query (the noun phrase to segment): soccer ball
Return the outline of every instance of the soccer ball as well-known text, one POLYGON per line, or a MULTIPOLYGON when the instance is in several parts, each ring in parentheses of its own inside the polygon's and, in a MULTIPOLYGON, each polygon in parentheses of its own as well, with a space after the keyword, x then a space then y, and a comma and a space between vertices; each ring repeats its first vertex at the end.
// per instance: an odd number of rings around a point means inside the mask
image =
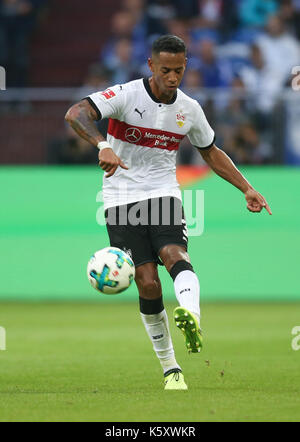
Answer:
POLYGON ((97 290, 105 294, 114 295, 122 292, 130 286, 135 276, 135 266, 130 256, 119 248, 113 247, 107 247, 98 251, 92 256, 88 263, 87 270, 87 276, 92 286, 97 290))

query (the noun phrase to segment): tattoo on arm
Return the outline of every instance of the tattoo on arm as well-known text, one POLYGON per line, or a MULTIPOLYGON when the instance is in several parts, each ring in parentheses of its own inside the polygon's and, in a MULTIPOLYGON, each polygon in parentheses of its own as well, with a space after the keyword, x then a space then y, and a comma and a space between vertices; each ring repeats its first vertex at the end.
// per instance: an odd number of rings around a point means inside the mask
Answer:
POLYGON ((87 100, 84 100, 79 103, 71 107, 67 113, 65 118, 77 134, 83 138, 87 141, 96 146, 101 141, 105 140, 101 133, 99 132, 95 123, 95 120, 97 120, 97 115, 94 109, 90 105, 87 100))

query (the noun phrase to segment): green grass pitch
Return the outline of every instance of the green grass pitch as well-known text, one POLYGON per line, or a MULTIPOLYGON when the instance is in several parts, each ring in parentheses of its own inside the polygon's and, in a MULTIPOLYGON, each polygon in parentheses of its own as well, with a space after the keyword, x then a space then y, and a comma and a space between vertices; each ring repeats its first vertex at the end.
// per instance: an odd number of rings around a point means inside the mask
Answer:
MULTIPOLYGON (((144 422, 259 421, 300 421, 300 391, 299 374, 300 351, 292 351, 292 327, 300 325, 299 304, 295 303, 235 303, 219 304, 209 303, 202 305, 202 326, 204 330, 204 348, 200 354, 188 355, 183 344, 183 338, 171 321, 171 331, 178 361, 182 366, 189 390, 181 392, 164 392, 161 370, 139 316, 137 303, 121 303, 114 298, 111 303, 22 303, 0 303, 0 325, 7 330, 7 351, 0 351, 0 421, 57 421, 144 422)), ((166 305, 170 318, 174 303, 166 305)))

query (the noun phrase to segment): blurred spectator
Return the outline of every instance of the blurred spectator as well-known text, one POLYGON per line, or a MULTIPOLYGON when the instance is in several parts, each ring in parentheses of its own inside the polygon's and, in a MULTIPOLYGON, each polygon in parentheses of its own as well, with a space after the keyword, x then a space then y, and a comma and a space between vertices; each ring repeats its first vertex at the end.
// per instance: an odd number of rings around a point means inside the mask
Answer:
POLYGON ((239 13, 240 25, 243 27, 253 27, 257 28, 265 26, 270 16, 276 13, 278 9, 278 5, 277 1, 273 0, 240 0, 239 13))
POLYGON ((262 158, 259 152, 260 140, 258 133, 254 126, 251 122, 246 122, 235 128, 233 136, 230 140, 230 144, 225 143, 223 147, 225 151, 229 154, 235 163, 240 164, 258 164, 262 162, 262 158))
POLYGON ((202 90, 203 86, 203 79, 201 73, 198 69, 190 68, 188 63, 188 67, 184 75, 183 82, 181 88, 183 92, 197 100, 202 106, 205 103, 206 97, 202 90))
POLYGON ((7 71, 7 87, 24 87, 27 83, 28 77, 29 55, 29 45, 30 33, 34 25, 35 12, 34 8, 36 4, 31 0, 0 0, 0 65, 5 67, 7 71))
POLYGON ((121 84, 125 83, 134 79, 138 76, 138 67, 133 52, 133 46, 131 40, 127 38, 122 38, 116 41, 113 54, 111 54, 109 61, 107 59, 105 65, 111 72, 111 79, 113 84, 121 84))
POLYGON ((187 21, 182 19, 183 18, 174 18, 167 21, 168 34, 175 35, 180 38, 185 42, 187 48, 188 54, 190 51, 192 43, 191 38, 189 31, 188 23, 187 21))
POLYGON ((274 142, 274 119, 278 111, 277 107, 277 103, 279 103, 280 93, 284 85, 282 79, 282 75, 277 71, 266 64, 263 54, 259 46, 253 45, 251 48, 251 63, 247 66, 241 69, 239 75, 244 84, 247 95, 247 100, 248 108, 251 112, 253 116, 253 121, 260 134, 262 146, 261 151, 265 158, 269 158, 273 156, 274 142))
MULTIPOLYGON (((216 44, 211 40, 203 40, 199 42, 196 52, 199 58, 199 64, 198 64, 203 80, 203 87, 207 88, 211 88, 226 87, 231 83, 232 79, 232 71, 230 63, 225 60, 221 60, 217 57, 216 50, 216 44)), ((197 63, 196 63, 195 56, 192 61, 195 68, 197 63)))
POLYGON ((260 48, 267 68, 277 73, 275 74, 281 76, 281 81, 283 85, 291 73, 292 67, 300 64, 300 48, 299 43, 295 37, 287 32, 286 32, 284 24, 280 17, 277 14, 269 18, 266 28, 266 32, 257 39, 255 43, 260 48))
POLYGON ((273 153, 270 146, 267 142, 270 132, 262 132, 258 126, 255 112, 248 108, 248 104, 247 100, 248 96, 243 82, 238 76, 232 81, 232 88, 230 94, 231 97, 228 106, 222 110, 217 109, 216 116, 216 127, 217 141, 233 160, 235 162, 239 164, 256 164, 265 163, 269 161, 273 153))
MULTIPOLYGON (((98 151, 88 142, 77 135, 69 125, 65 125, 66 131, 65 136, 60 138, 55 138, 51 140, 48 146, 47 158, 47 162, 51 164, 97 164, 97 155, 98 151)), ((83 84, 78 90, 74 96, 73 101, 77 102, 85 98, 89 95, 100 90, 105 90, 111 83, 110 72, 98 63, 93 63, 89 68, 86 78, 83 84)), ((108 125, 108 120, 104 119, 96 122, 98 128, 102 134, 106 137, 108 125)))
POLYGON ((72 128, 68 125, 66 128, 66 138, 60 138, 51 140, 48 146, 48 155, 47 162, 51 164, 90 164, 92 163, 97 164, 98 152, 96 148, 75 133, 72 128))
POLYGON ((223 0, 199 0, 199 8, 198 17, 196 21, 197 26, 201 28, 213 28, 217 29, 220 25, 222 17, 222 12, 223 0))
POLYGON ((146 18, 147 34, 149 38, 150 44, 158 37, 163 34, 167 34, 168 32, 166 22, 176 17, 176 11, 173 4, 171 0, 147 0, 147 7, 145 13, 146 18))
POLYGON ((298 40, 300 40, 300 0, 282 0, 281 2, 279 14, 282 19, 286 24, 290 32, 294 33, 298 40))
POLYGON ((249 121, 250 117, 250 114, 247 108, 245 97, 247 96, 245 86, 241 78, 235 77, 232 82, 231 87, 228 93, 229 98, 227 106, 221 112, 217 113, 218 117, 218 124, 221 124, 222 121, 228 124, 232 127, 249 121))
POLYGON ((190 69, 188 67, 184 75, 183 83, 183 87, 186 91, 190 91, 191 95, 203 87, 203 79, 200 71, 196 69, 190 69))
POLYGON ((130 39, 132 36, 132 31, 135 23, 134 18, 129 11, 122 10, 114 14, 111 21, 111 35, 105 45, 101 55, 101 60, 108 66, 110 62, 110 59, 113 55, 115 48, 115 44, 122 38, 126 38, 130 39))
POLYGON ((139 21, 143 20, 145 8, 146 0, 123 0, 121 4, 121 9, 122 9, 130 13, 134 18, 134 23, 138 23, 139 21))
POLYGON ((237 130, 242 125, 250 123, 249 117, 249 113, 246 108, 244 96, 245 92, 244 83, 238 78, 234 78, 232 85, 232 91, 230 94, 229 104, 224 108, 220 110, 216 109, 215 123, 216 127, 217 142, 230 156, 235 161, 239 161, 239 155, 236 151, 237 147, 233 140, 234 140, 237 130))
MULTIPOLYGON (((227 5, 228 1, 224 2, 223 12, 228 11, 228 7, 232 7, 233 11, 229 13, 229 17, 233 12, 235 21, 237 20, 237 26, 234 26, 233 32, 230 39, 237 42, 242 42, 248 44, 252 44, 254 41, 260 34, 263 30, 270 16, 278 11, 278 0, 229 0, 231 4, 227 5)), ((228 18, 225 13, 223 20, 228 18)))
POLYGON ((129 10, 120 10, 112 16, 111 26, 112 34, 112 38, 118 39, 121 38, 125 37, 126 38, 130 38, 132 34, 132 30, 135 23, 135 18, 131 13, 129 10))
POLYGON ((257 110, 262 113, 271 113, 277 98, 283 86, 282 77, 279 72, 269 67, 265 61, 260 47, 256 45, 252 45, 250 53, 250 64, 244 67, 240 70, 239 75, 245 86, 246 91, 254 96, 254 105, 257 110))
POLYGON ((110 72, 99 63, 95 63, 89 66, 87 76, 82 86, 79 88, 74 97, 74 101, 76 102, 89 95, 100 90, 105 90, 111 83, 111 77, 110 72))
POLYGON ((221 37, 223 42, 225 42, 231 39, 237 29, 239 24, 238 9, 239 4, 241 0, 224 0, 222 3, 221 16, 219 29, 221 37))
POLYGON ((132 58, 137 62, 142 58, 144 62, 145 54, 145 42, 138 37, 133 35, 137 17, 131 14, 130 10, 122 10, 113 15, 112 20, 112 33, 101 54, 100 59, 108 69, 112 69, 111 66, 115 66, 116 62, 120 55, 115 52, 120 50, 119 43, 122 40, 123 49, 120 49, 123 55, 125 52, 125 46, 124 41, 126 40, 131 42, 131 50, 132 58))
POLYGON ((146 0, 123 0, 121 7, 123 10, 129 12, 133 19, 134 23, 132 30, 131 38, 133 45, 134 54, 136 62, 144 63, 145 53, 147 53, 147 29, 145 13, 145 8, 146 0))

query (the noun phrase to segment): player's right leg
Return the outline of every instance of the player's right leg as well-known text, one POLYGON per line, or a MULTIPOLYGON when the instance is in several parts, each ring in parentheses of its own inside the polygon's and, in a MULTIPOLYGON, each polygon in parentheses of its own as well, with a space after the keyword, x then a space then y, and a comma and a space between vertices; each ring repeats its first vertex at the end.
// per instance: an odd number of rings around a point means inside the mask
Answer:
POLYGON ((200 286, 198 278, 194 271, 192 266, 189 261, 189 257, 184 247, 173 244, 164 246, 160 252, 160 256, 163 261, 173 280, 176 297, 179 302, 180 306, 175 308, 174 313, 175 324, 183 333, 185 340, 186 346, 189 352, 197 353, 201 351, 202 345, 202 337, 200 327, 200 286))
MULTIPOLYGON (((160 224, 151 226, 150 232, 153 246, 155 251, 162 261, 167 270, 170 274, 174 282, 174 290, 180 306, 174 310, 174 317, 176 325, 184 335, 186 346, 189 352, 197 353, 201 350, 202 344, 202 339, 200 327, 200 286, 198 278, 191 264, 187 249, 188 243, 186 224, 182 204, 179 199, 167 197, 162 197, 161 202, 163 210, 160 224)), ((152 206, 154 209, 160 204, 155 201, 152 206)))
POLYGON ((135 279, 139 293, 140 311, 141 317, 149 337, 153 345, 153 348, 161 364, 164 374, 166 390, 172 389, 183 390, 187 389, 180 367, 176 360, 173 346, 170 334, 167 314, 163 305, 161 285, 158 274, 156 262, 148 262, 137 267, 135 279))

